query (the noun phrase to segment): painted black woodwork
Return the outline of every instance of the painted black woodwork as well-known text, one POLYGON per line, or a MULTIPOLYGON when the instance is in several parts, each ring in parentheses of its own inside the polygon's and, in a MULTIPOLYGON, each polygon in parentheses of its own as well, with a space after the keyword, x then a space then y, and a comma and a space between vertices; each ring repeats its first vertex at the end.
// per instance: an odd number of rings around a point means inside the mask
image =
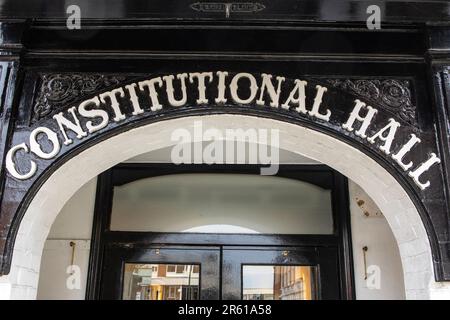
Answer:
POLYGON ((232 247, 224 247, 223 251, 222 298, 225 300, 237 300, 242 299, 242 265, 300 265, 311 266, 318 271, 313 272, 313 278, 317 282, 313 291, 316 291, 313 299, 330 300, 336 300, 341 298, 339 286, 339 274, 337 252, 336 248, 325 247, 307 248, 272 248, 232 247))
POLYGON ((102 275, 102 279, 100 291, 100 299, 109 300, 118 300, 122 299, 123 285, 122 287, 124 270, 123 270, 125 263, 146 263, 179 264, 196 264, 200 265, 200 300, 216 300, 220 299, 220 286, 219 282, 221 277, 220 272, 221 257, 219 248, 209 247, 178 246, 170 247, 153 246, 144 249, 140 248, 131 248, 107 247, 105 254, 105 269, 102 275))
MULTIPOLYGON (((115 1, 107 12, 95 3, 87 11, 82 30, 69 31, 65 28, 64 7, 44 0, 34 1, 2 0, 0 4, 0 122, 1 183, 0 236, 0 262, 2 275, 9 272, 15 237, 25 210, 42 183, 63 163, 75 154, 110 136, 148 122, 182 116, 217 113, 232 113, 274 118, 319 130, 357 147, 387 169, 405 189, 416 205, 428 234, 433 255, 436 281, 450 280, 450 172, 449 75, 450 58, 449 3, 445 1, 380 1, 385 13, 381 31, 370 31, 365 28, 365 1, 343 1, 338 10, 329 10, 338 4, 334 1, 297 1, 275 2, 257 1, 265 6, 264 10, 251 13, 232 13, 227 20, 223 14, 192 10, 190 1, 181 1, 179 6, 167 8, 161 1, 129 2, 115 1), (288 76, 335 83, 333 97, 328 103, 335 105, 360 97, 361 93, 353 92, 352 84, 362 80, 373 84, 391 80, 405 85, 415 112, 411 118, 411 110, 403 110, 406 115, 405 126, 420 133, 425 148, 436 151, 443 163, 430 170, 428 178, 433 182, 433 188, 422 192, 376 151, 366 147, 343 132, 328 126, 263 109, 233 106, 222 109, 213 107, 189 108, 180 112, 168 111, 155 117, 148 117, 142 121, 109 128, 88 140, 65 149, 63 155, 54 161, 41 161, 39 176, 32 181, 19 183, 6 174, 3 163, 5 151, 16 143, 24 140, 33 126, 46 123, 54 108, 66 107, 99 91, 86 92, 74 100, 59 102, 42 100, 42 86, 46 78, 57 75, 89 77, 103 75, 116 77, 120 84, 157 73, 200 71, 216 71, 221 69, 288 76), (34 112, 44 110, 50 105, 50 112, 34 112), (339 84, 348 80, 346 89, 339 84)), ((413 159, 419 161, 425 150, 419 150, 413 159)), ((384 108, 382 119, 393 113, 384 108)), ((373 106, 382 109, 382 105, 374 101, 373 106)))
MULTIPOLYGON (((259 175, 260 165, 207 165, 203 164, 181 165, 162 163, 153 163, 143 164, 125 163, 116 166, 100 175, 97 184, 97 188, 86 298, 91 299, 122 299, 123 267, 125 263, 165 263, 200 264, 202 269, 201 292, 201 299, 222 299, 226 300, 242 298, 242 264, 283 265, 309 265, 317 268, 317 298, 330 300, 341 299, 351 299, 355 297, 347 179, 340 174, 323 165, 280 165, 277 176, 306 182, 331 191, 332 211, 334 228, 333 233, 328 235, 242 234, 137 232, 125 231, 111 231, 109 227, 111 214, 114 186, 119 186, 142 179, 164 175, 188 173, 214 173, 259 175), (160 254, 156 254, 157 248, 160 254)), ((179 219, 183 218, 182 211, 179 219)))
MULTIPOLYGON (((331 21, 344 22, 365 21, 367 16, 366 10, 368 6, 376 4, 382 9, 383 20, 388 23, 444 22, 450 20, 449 5, 446 0, 390 0, 341 0, 337 2, 333 0, 288 0, 277 2, 267 0, 247 1, 234 2, 252 4, 246 8, 231 8, 229 17, 226 16, 225 3, 231 3, 224 1, 209 1, 215 3, 222 4, 219 10, 207 9, 205 5, 208 1, 184 0, 171 1, 161 0, 146 1, 142 0, 129 1, 125 0, 110 0, 106 3, 102 1, 74 0, 69 3, 81 6, 85 19, 130 19, 169 20, 179 19, 192 20, 230 20, 265 21, 269 20, 292 21, 331 21)), ((65 18, 66 14, 65 3, 48 0, 1 0, 0 5, 0 17, 52 19, 65 18)))

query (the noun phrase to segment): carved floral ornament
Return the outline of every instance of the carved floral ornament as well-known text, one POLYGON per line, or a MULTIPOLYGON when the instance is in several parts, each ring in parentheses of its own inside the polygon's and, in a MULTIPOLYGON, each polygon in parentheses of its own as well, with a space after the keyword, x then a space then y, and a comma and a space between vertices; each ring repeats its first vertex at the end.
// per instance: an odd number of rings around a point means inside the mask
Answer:
MULTIPOLYGON (((132 116, 137 117, 159 112, 167 107, 180 108, 188 105, 188 94, 195 93, 195 99, 193 103, 199 106, 206 105, 223 105, 231 103, 241 106, 255 105, 273 110, 278 110, 323 123, 335 122, 339 119, 333 119, 333 108, 321 103, 329 88, 323 85, 308 86, 307 80, 297 79, 286 81, 285 77, 266 74, 234 73, 223 71, 170 74, 134 82, 98 93, 94 96, 75 105, 70 101, 80 94, 96 91, 100 88, 118 84, 122 81, 116 77, 92 75, 85 84, 78 75, 64 77, 58 76, 47 80, 46 87, 47 96, 39 101, 39 107, 46 101, 60 102, 66 105, 70 102, 72 106, 52 115, 53 126, 40 126, 31 131, 28 141, 13 146, 8 152, 6 158, 6 168, 11 176, 19 180, 31 179, 37 173, 37 164, 33 157, 48 160, 57 157, 61 151, 61 142, 67 146, 73 144, 75 139, 81 140, 107 127, 111 123, 119 123, 132 116), (38 139, 43 134, 52 144, 51 150, 44 151, 38 139), (29 170, 25 173, 17 165, 18 156, 30 163, 29 170)), ((404 162, 404 157, 422 141, 414 132, 409 134, 409 140, 396 143, 396 134, 403 121, 402 117, 409 116, 413 109, 408 92, 400 82, 385 81, 375 82, 333 82, 332 86, 345 86, 354 91, 358 91, 362 98, 354 100, 351 111, 339 125, 341 129, 359 138, 364 142, 377 148, 391 161, 407 174, 420 189, 424 190, 430 186, 430 181, 422 182, 422 176, 434 165, 440 163, 440 159, 432 151, 422 163, 404 162), (394 116, 387 121, 381 129, 374 131, 373 124, 378 110, 362 101, 370 92, 393 107, 400 106, 407 111, 402 115, 394 116), (391 151, 393 145, 402 146, 391 151)))
POLYGON ((331 79, 327 82, 337 88, 342 89, 363 97, 369 101, 373 101, 382 106, 384 110, 397 115, 403 121, 411 125, 416 125, 416 108, 411 101, 411 93, 409 87, 409 81, 407 80, 400 81, 391 79, 383 80, 369 80, 331 79))
POLYGON ((78 97, 92 94, 100 90, 117 85, 126 80, 126 76, 114 75, 92 74, 42 74, 40 88, 32 113, 31 123, 37 122, 55 111, 75 101, 78 97))

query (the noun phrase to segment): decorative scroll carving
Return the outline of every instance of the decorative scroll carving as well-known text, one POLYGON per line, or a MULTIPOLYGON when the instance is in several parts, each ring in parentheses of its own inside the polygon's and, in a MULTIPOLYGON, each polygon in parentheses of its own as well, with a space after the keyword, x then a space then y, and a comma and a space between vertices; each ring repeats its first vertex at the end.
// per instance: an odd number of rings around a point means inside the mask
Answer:
POLYGON ((416 113, 416 107, 412 102, 410 86, 410 81, 406 80, 395 80, 391 79, 383 80, 361 80, 339 79, 329 79, 328 83, 339 89, 345 90, 351 93, 364 97, 368 102, 372 102, 383 108, 384 110, 394 114, 402 120, 413 126, 417 126, 416 113))
POLYGON ((97 74, 76 74, 78 73, 64 74, 59 73, 57 74, 43 74, 41 77, 41 83, 38 89, 36 98, 31 119, 31 124, 49 115, 86 95, 92 94, 100 90, 119 85, 122 81, 127 80, 125 76, 97 74))

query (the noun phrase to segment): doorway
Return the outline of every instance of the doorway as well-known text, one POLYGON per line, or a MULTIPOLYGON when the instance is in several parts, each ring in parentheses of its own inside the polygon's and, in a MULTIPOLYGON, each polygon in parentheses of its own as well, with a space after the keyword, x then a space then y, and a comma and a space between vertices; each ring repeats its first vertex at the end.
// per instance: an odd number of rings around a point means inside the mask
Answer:
POLYGON ((101 299, 148 300, 215 300, 219 299, 230 300, 295 300, 340 299, 337 248, 263 247, 243 247, 223 246, 219 247, 183 246, 155 246, 142 248, 108 248, 106 252, 105 265, 101 290, 101 299))
POLYGON ((121 164, 102 174, 98 181, 87 295, 90 299, 175 300, 220 299, 277 300, 350 299, 354 298, 347 181, 342 175, 323 165, 281 165, 276 177, 259 176, 259 165, 183 165, 161 164, 121 164), (227 211, 214 211, 215 206, 227 211))

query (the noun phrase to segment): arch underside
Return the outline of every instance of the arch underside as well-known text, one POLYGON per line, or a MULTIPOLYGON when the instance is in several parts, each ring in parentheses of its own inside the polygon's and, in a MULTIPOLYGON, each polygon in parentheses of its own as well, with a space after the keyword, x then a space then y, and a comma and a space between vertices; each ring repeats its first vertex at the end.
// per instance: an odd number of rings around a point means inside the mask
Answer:
MULTIPOLYGON (((12 148, 6 154, 6 192, 0 210, 5 213, 3 218, 4 224, 10 226, 7 230, 0 230, 0 243, 3 258, 2 273, 8 270, 16 233, 26 209, 41 185, 66 161, 83 150, 100 145, 104 140, 145 125, 182 117, 198 115, 231 114, 253 116, 259 121, 264 118, 273 119, 319 131, 357 148, 386 169, 401 185, 415 204, 429 237, 433 256, 436 279, 442 280, 450 277, 445 269, 447 258, 445 244, 445 228, 440 222, 446 214, 444 206, 433 208, 433 202, 437 197, 446 198, 441 187, 442 175, 435 144, 431 143, 424 148, 415 145, 421 141, 413 134, 419 127, 404 119, 405 105, 394 113, 391 107, 364 95, 365 102, 356 94, 345 91, 340 80, 333 80, 334 84, 325 86, 324 79, 307 78, 307 81, 291 78, 277 77, 279 92, 277 99, 272 75, 226 72, 219 71, 215 73, 210 72, 177 74, 177 78, 190 79, 189 85, 181 85, 183 100, 177 101, 173 95, 173 75, 160 77, 156 74, 150 80, 145 76, 119 83, 124 85, 83 100, 76 106, 55 109, 47 115, 31 123, 29 127, 18 128, 11 141, 12 148), (200 77, 217 75, 217 95, 200 87, 200 77), (166 94, 156 91, 154 83, 163 84, 163 78, 166 83, 166 94), (259 91, 257 78, 261 78, 261 87, 259 91), (144 99, 146 86, 150 95, 144 99), (227 74, 231 80, 229 84, 225 81, 227 74), (198 89, 193 80, 198 77, 198 89), (401 159, 406 155, 407 160, 409 165, 401 159), (217 98, 206 97, 207 93, 217 98), (117 93, 124 99, 117 99, 117 93), (369 106, 369 102, 377 108, 369 106)), ((386 80, 392 91, 399 89, 397 81, 386 80)), ((69 84, 73 80, 70 75, 56 75, 56 79, 64 78, 69 84)), ((404 98, 408 98, 409 89, 400 86, 406 94, 404 98)), ((62 90, 68 94, 74 94, 73 90, 62 90)), ((383 97, 390 101, 396 97, 383 97)))
POLYGON ((172 130, 180 128, 192 128, 194 121, 202 121, 204 128, 228 129, 269 128, 279 130, 279 148, 294 152, 328 165, 360 185, 382 210, 393 232, 399 246, 404 272, 406 292, 408 298, 430 298, 434 292, 442 292, 448 290, 446 284, 434 282, 432 252, 426 230, 415 205, 406 191, 394 177, 374 159, 348 144, 322 132, 284 121, 245 115, 212 114, 204 116, 191 116, 156 122, 137 127, 100 141, 70 158, 54 171, 36 192, 23 216, 15 239, 10 274, 1 278, 11 289, 11 296, 22 294, 25 287, 26 295, 31 298, 35 297, 40 265, 40 258, 45 240, 52 224, 62 207, 68 200, 83 184, 114 165, 141 154, 174 145, 170 138, 172 130))

